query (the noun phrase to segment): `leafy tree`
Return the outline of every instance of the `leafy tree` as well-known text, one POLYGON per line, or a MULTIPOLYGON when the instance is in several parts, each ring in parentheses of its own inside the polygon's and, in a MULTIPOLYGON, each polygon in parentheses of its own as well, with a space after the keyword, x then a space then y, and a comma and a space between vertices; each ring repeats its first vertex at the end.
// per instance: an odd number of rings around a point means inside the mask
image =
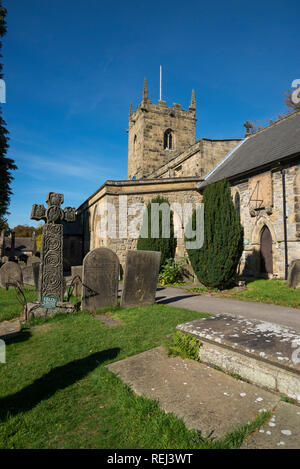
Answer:
POLYGON ((33 232, 35 231, 34 227, 31 227, 27 225, 16 225, 18 226, 14 227, 12 231, 14 231, 16 237, 32 237, 33 232))
MULTIPOLYGON (((272 118, 267 119, 268 125, 272 124, 278 120, 280 120, 289 115, 300 110, 300 85, 298 88, 287 90, 283 93, 285 99, 285 103, 287 108, 283 113, 277 115, 277 119, 270 119, 272 118), (296 94, 296 100, 294 99, 296 94)), ((257 121, 253 122, 248 120, 242 125, 245 127, 246 131, 244 136, 247 137, 252 134, 256 133, 258 131, 263 129, 265 127, 262 125, 258 125, 257 121)))
POLYGON ((298 102, 300 97, 300 87, 296 88, 298 89, 287 90, 282 94, 285 98, 285 103, 288 109, 285 115, 295 112, 300 110, 300 102, 298 102), (293 99, 293 96, 294 98, 296 93, 297 95, 297 100, 293 99))
POLYGON ((177 244, 177 240, 174 236, 173 212, 171 212, 168 200, 159 196, 151 200, 151 202, 147 206, 147 217, 144 219, 139 240, 138 238, 137 248, 138 250, 161 251, 161 258, 160 263, 161 269, 165 265, 168 259, 174 259, 177 244), (158 238, 151 237, 151 220, 153 215, 153 211, 151 209, 151 204, 167 204, 169 208, 170 232, 170 237, 163 237, 164 232, 163 225, 164 227, 162 213, 163 212, 159 211, 159 215, 158 238), (145 231, 147 231, 147 236, 143 237, 145 231))
MULTIPOLYGON (((201 249, 189 249, 188 253, 191 264, 197 277, 202 284, 209 287, 222 289, 229 285, 235 275, 239 261, 243 251, 243 229, 240 223, 238 214, 233 203, 229 184, 225 179, 207 187, 204 192, 202 202, 204 205, 204 243, 201 249)), ((192 221, 195 230, 195 220, 196 214, 194 210, 192 221)))
MULTIPOLYGON (((2 117, 1 107, 0 110, 0 228, 4 229, 6 220, 4 215, 9 213, 7 211, 9 204, 10 200, 10 196, 12 193, 10 186, 10 184, 13 178, 11 174, 11 170, 16 170, 17 168, 12 159, 6 157, 7 152, 8 148, 8 132, 6 128, 6 124, 2 117)), ((2 0, 0 0, 0 38, 4 36, 6 32, 6 23, 5 19, 7 11, 2 5, 2 0)), ((3 79, 3 66, 0 62, 0 79, 3 79)), ((0 39, 0 59, 2 58, 1 50, 2 44, 0 39)))

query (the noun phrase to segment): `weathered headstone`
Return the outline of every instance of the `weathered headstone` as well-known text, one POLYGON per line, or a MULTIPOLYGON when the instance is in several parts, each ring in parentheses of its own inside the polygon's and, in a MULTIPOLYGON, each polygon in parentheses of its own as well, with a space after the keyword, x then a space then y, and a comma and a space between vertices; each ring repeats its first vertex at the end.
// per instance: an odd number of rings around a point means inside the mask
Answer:
POLYGON ((127 252, 123 290, 121 300, 121 307, 138 306, 152 304, 155 302, 155 298, 160 264, 161 253, 154 251, 130 251, 127 252))
POLYGON ((27 266, 32 265, 34 263, 40 263, 41 259, 37 256, 33 255, 34 256, 28 256, 27 261, 27 266))
POLYGON ((4 264, 0 269, 0 283, 3 288, 5 288, 8 286, 16 285, 18 282, 21 286, 23 284, 23 280, 21 267, 16 263, 14 262, 9 261, 4 264))
POLYGON ((44 220, 47 222, 43 227, 43 232, 41 250, 39 281, 39 301, 41 302, 46 297, 54 297, 59 301, 63 301, 64 295, 63 260, 63 227, 61 224, 62 219, 68 222, 75 222, 75 209, 67 206, 63 211, 60 207, 64 200, 63 194, 49 192, 46 201, 48 205, 47 209, 42 205, 34 204, 32 208, 31 219, 38 220, 44 220))
POLYGON ((71 276, 72 280, 70 281, 74 282, 74 286, 73 293, 75 297, 81 295, 82 286, 83 270, 83 266, 81 265, 79 266, 71 266, 71 276))
POLYGON ((300 288, 300 259, 298 259, 292 261, 289 267, 288 272, 287 287, 290 288, 300 288))
POLYGON ((26 286, 27 285, 35 286, 36 290, 38 290, 39 272, 40 264, 36 262, 32 264, 22 267, 23 282, 26 286))
POLYGON ((118 293, 119 267, 119 260, 116 254, 112 250, 102 247, 90 251, 85 257, 83 263, 83 278, 82 299, 81 308, 84 310, 93 311, 108 306, 113 306, 117 305, 118 293))

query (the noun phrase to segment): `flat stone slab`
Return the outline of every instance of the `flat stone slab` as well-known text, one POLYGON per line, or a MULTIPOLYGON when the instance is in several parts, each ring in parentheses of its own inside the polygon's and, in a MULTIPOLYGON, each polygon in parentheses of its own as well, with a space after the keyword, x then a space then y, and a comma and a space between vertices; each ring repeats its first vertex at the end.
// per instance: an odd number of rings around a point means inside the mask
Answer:
POLYGON ((107 314, 96 314, 94 315, 95 319, 99 320, 104 324, 109 327, 113 327, 122 326, 124 325, 124 323, 118 320, 113 319, 112 317, 107 314))
POLYGON ((220 314, 176 326, 179 330, 190 333, 201 339, 216 343, 251 356, 258 359, 267 361, 275 365, 300 374, 300 334, 291 328, 268 322, 256 320, 249 320, 242 317, 236 317, 220 314))
POLYGON ((6 340, 20 333, 21 331, 21 324, 19 320, 18 319, 16 320, 8 321, 4 321, 0 323, 0 339, 2 340, 6 340))
POLYGON ((259 429, 257 432, 246 439, 240 449, 300 449, 300 407, 284 402, 279 402, 274 411, 274 413, 270 421, 259 429))
POLYGON ((199 430, 204 437, 213 432, 212 436, 219 438, 241 425, 253 420, 263 409, 268 410, 273 409, 280 399, 278 395, 259 388, 254 385, 238 380, 194 360, 182 359, 178 357, 168 357, 163 347, 159 347, 111 364, 106 367, 130 386, 135 393, 158 401, 165 412, 171 412, 184 421, 188 428, 199 430))

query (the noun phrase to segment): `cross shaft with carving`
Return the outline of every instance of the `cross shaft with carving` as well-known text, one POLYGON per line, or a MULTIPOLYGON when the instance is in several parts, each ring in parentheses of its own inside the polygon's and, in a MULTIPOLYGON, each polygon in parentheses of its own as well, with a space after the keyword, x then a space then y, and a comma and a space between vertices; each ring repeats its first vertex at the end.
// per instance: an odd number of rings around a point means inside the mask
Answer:
POLYGON ((56 297, 59 301, 63 301, 64 291, 63 262, 63 227, 61 223, 63 220, 67 222, 74 222, 76 217, 75 208, 67 207, 63 210, 60 207, 64 200, 63 194, 51 192, 47 195, 46 201, 48 205, 47 209, 42 205, 33 204, 30 219, 39 220, 43 220, 47 223, 43 226, 43 231, 41 251, 41 258, 39 280, 39 302, 45 296, 56 297))

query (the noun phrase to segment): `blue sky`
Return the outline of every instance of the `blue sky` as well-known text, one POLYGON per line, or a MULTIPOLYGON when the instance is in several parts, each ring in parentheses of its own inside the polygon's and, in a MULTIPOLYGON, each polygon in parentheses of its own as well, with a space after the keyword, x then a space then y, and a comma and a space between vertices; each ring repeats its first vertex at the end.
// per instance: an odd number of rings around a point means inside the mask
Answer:
POLYGON ((300 44, 299 25, 300 7, 298 2, 261 2, 219 1, 211 2, 166 0, 153 2, 109 0, 2 0, 7 10, 8 31, 3 41, 4 76, 7 88, 7 103, 2 105, 3 113, 10 135, 10 155, 19 167, 14 173, 9 221, 11 227, 20 224, 38 225, 29 219, 32 203, 45 203, 46 194, 51 191, 62 192, 65 197, 65 205, 77 207, 107 179, 125 179, 127 170, 127 132, 129 104, 138 105, 141 99, 143 80, 147 78, 150 99, 155 103, 159 98, 159 65, 163 65, 163 97, 169 106, 176 102, 187 108, 190 102, 191 90, 195 89, 197 104, 196 138, 227 138, 242 137, 244 133, 243 123, 247 120, 257 121, 261 124, 285 110, 282 92, 291 87, 292 80, 300 78, 300 44))

